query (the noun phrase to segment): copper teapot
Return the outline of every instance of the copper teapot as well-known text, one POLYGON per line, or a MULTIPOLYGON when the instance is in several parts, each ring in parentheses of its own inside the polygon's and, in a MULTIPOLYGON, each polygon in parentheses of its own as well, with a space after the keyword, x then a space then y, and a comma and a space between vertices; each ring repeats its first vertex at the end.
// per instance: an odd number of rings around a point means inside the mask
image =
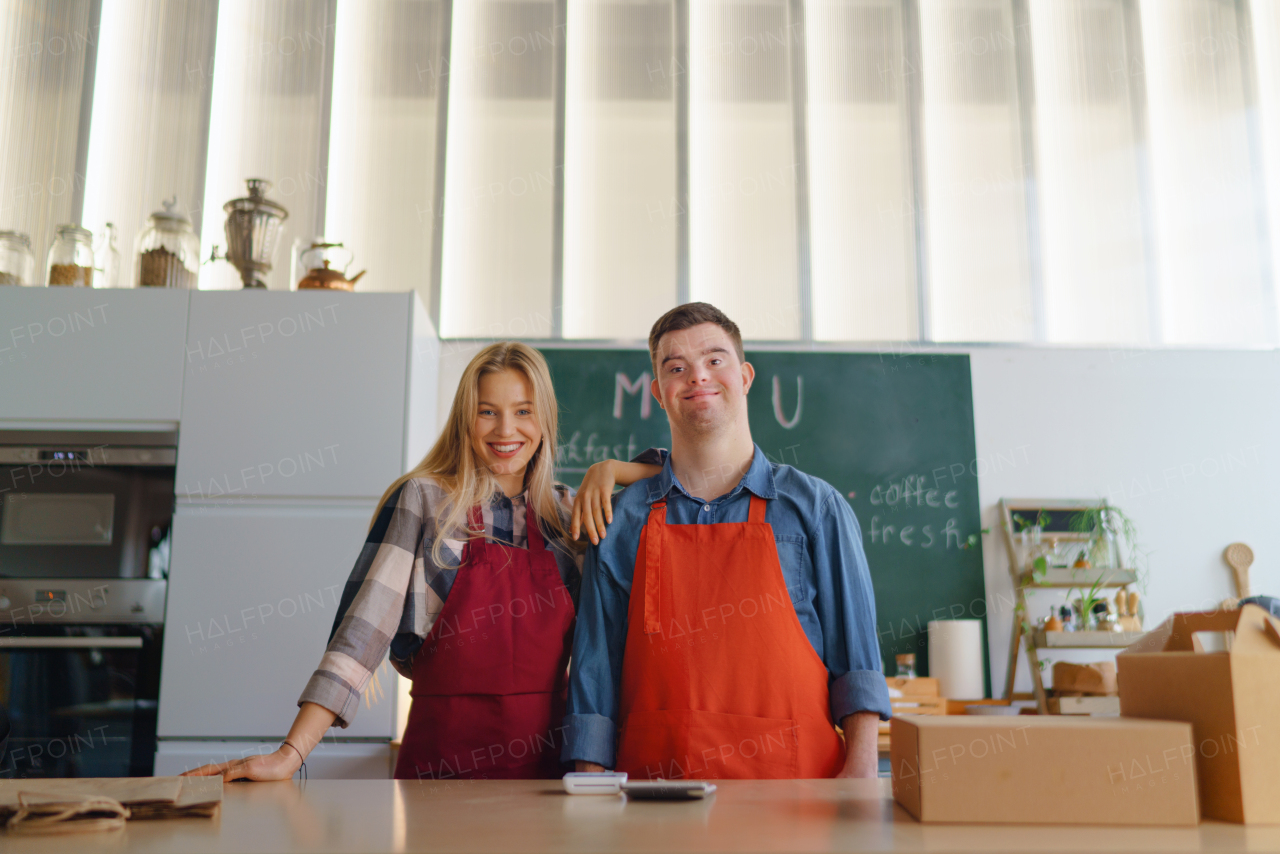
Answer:
POLYGON ((367 272, 362 270, 350 279, 346 278, 346 270, 351 262, 352 254, 340 243, 313 243, 300 255, 301 266, 308 271, 297 283, 297 289, 332 289, 352 291, 357 281, 367 272), (336 262, 337 268, 330 266, 336 262))

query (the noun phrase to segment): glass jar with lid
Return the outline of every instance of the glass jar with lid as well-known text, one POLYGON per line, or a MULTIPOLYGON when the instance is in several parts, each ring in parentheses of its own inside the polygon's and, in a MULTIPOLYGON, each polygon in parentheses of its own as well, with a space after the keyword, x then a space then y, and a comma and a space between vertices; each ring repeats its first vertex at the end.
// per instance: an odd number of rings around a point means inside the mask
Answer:
POLYGON ((31 251, 29 235, 13 231, 0 231, 0 285, 32 285, 34 276, 34 257, 31 251))
POLYGON ((47 255, 47 284, 51 286, 70 286, 91 287, 94 270, 93 237, 92 232, 78 225, 64 224, 58 226, 47 255))
POLYGON ((190 220, 177 210, 177 201, 175 197, 163 202, 164 210, 155 212, 149 217, 147 226, 139 235, 135 244, 135 275, 137 287, 154 287, 196 289, 200 262, 200 242, 190 220))

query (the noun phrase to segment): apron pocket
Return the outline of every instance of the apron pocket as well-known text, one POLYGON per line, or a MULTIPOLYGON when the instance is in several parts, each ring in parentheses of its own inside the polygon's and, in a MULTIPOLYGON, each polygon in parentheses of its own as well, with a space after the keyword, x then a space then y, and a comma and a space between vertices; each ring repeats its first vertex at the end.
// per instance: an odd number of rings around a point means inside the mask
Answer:
POLYGON ((793 779, 798 777, 798 725, 793 719, 779 719, 692 710, 656 710, 631 713, 623 729, 620 740, 618 768, 639 779, 793 779))

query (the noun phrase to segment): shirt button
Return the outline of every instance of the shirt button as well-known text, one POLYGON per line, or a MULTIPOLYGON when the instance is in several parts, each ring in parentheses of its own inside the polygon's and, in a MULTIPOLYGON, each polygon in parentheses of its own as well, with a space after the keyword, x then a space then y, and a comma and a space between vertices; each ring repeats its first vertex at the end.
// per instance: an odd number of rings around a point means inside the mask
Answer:
POLYGON ((706 511, 710 511, 712 507, 708 504, 703 506, 703 510, 706 511))

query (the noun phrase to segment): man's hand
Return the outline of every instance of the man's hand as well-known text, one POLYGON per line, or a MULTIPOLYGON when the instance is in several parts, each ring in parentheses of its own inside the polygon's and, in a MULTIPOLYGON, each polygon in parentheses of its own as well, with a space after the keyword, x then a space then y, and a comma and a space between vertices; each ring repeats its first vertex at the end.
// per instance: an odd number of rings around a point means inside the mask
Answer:
POLYGON ((877 743, 879 716, 873 712, 857 712, 842 719, 841 724, 846 740, 846 761, 836 778, 876 778, 878 774, 878 752, 877 743))
POLYGON ((599 773, 604 772, 607 770, 601 765, 595 763, 580 761, 576 761, 575 766, 575 770, 578 772, 584 772, 599 773))

